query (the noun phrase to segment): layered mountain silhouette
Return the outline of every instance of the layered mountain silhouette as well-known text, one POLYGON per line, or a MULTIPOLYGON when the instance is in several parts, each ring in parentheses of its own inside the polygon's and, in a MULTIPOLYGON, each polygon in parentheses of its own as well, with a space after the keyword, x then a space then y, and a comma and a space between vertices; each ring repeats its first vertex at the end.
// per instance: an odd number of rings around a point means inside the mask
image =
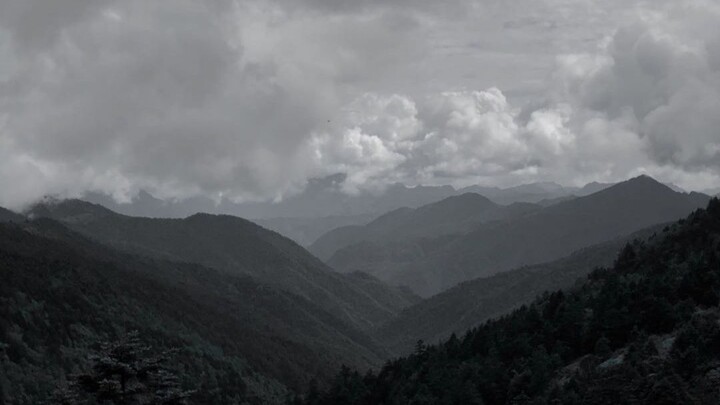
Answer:
POLYGON ((581 187, 566 187, 553 182, 541 182, 537 183, 531 183, 507 188, 472 186, 461 189, 460 192, 472 192, 480 194, 490 199, 499 204, 507 205, 518 202, 540 203, 544 201, 555 201, 575 197, 588 195, 612 186, 614 184, 608 183, 593 182, 581 187))
POLYGON ((720 237, 720 201, 713 199, 704 210, 697 210, 688 217, 665 229, 654 239, 626 244, 610 267, 594 270, 581 284, 569 291, 547 293, 510 314, 487 322, 460 335, 454 335, 439 344, 417 343, 412 354, 387 362, 380 370, 364 374, 345 368, 339 370, 332 388, 298 399, 298 404, 359 405, 402 403, 495 404, 600 404, 622 403, 653 404, 712 404, 717 402, 720 392, 720 306, 720 289, 718 241, 720 237))
MULTIPOLYGON (((182 384, 198 388, 198 403, 284 403, 292 392, 303 392, 307 386, 333 388, 324 395, 331 400, 351 374, 348 368, 334 376, 342 364, 361 370, 379 366, 393 354, 406 353, 415 345, 414 361, 386 363, 383 380, 363 379, 364 391, 383 396, 375 389, 387 383, 402 386, 387 367, 400 363, 408 371, 424 360, 427 346, 415 344, 420 339, 433 342, 478 326, 487 319, 508 313, 549 289, 577 290, 576 280, 613 261, 616 252, 631 239, 642 238, 649 245, 665 246, 650 234, 693 235, 692 223, 709 220, 700 213, 667 230, 655 225, 679 218, 708 203, 708 195, 678 192, 644 175, 615 185, 592 184, 572 195, 556 195, 566 188, 547 183, 520 187, 525 196, 545 196, 536 203, 516 202, 505 205, 477 193, 451 194, 418 206, 392 209, 364 225, 337 228, 319 239, 311 249, 330 266, 286 237, 247 220, 229 215, 195 214, 185 218, 131 217, 86 201, 48 199, 31 207, 22 215, 0 208, 0 364, 0 398, 27 404, 46 401, 59 380, 88 366, 88 354, 94 345, 135 329, 148 343, 160 349, 180 348, 174 364, 182 370, 182 384), (417 294, 437 294, 421 302, 417 294)), ((424 201, 416 193, 436 198, 447 191, 405 188, 389 206, 409 200, 424 201)), ((506 394, 516 397, 515 386, 525 380, 496 380, 506 394)), ((621 270, 631 258, 626 250, 613 266, 621 270)), ((691 296, 698 287, 712 278, 688 286, 691 296)), ((688 249, 700 241, 680 239, 688 249)), ((622 341, 612 341, 612 349, 622 350, 622 341)), ((573 345, 575 358, 587 354, 573 345)), ((560 347, 558 356, 569 356, 566 348, 560 347)), ((161 208, 167 203, 156 199, 151 202, 161 208)), ((453 392, 464 392, 465 386, 452 388, 453 392)), ((693 263, 686 255, 675 258, 693 263)), ((464 347, 475 347, 471 340, 464 347)))
POLYGON ((197 400, 203 403, 282 403, 290 389, 301 390, 314 378, 321 383, 329 381, 331 370, 345 363, 364 368, 377 364, 386 356, 385 351, 368 336, 333 314, 329 310, 303 297, 257 281, 251 277, 190 263, 129 254, 101 245, 53 220, 41 218, 19 224, 0 224, 0 314, 0 362, 2 370, 3 397, 23 403, 43 403, 64 376, 86 366, 87 356, 92 346, 127 331, 137 330, 146 342, 161 350, 181 348, 176 357, 183 370, 182 381, 200 391, 197 400))
POLYGON ((504 315, 521 306, 529 303, 545 292, 571 288, 581 281, 596 268, 610 266, 624 246, 633 241, 653 239, 668 226, 661 224, 606 242, 581 249, 563 258, 547 263, 527 266, 490 276, 467 281, 431 297, 403 310, 399 315, 381 326, 377 334, 385 346, 394 353, 407 354, 412 351, 417 341, 436 342, 445 340, 453 334, 460 335, 490 319, 504 315))
POLYGON ((325 177, 310 179, 305 187, 300 193, 288 196, 279 202, 254 202, 250 201, 237 203, 227 199, 222 199, 218 202, 207 197, 199 197, 175 200, 162 200, 142 190, 128 203, 118 203, 112 197, 99 193, 87 193, 82 199, 105 206, 117 212, 134 216, 182 218, 200 212, 226 214, 256 219, 307 218, 321 218, 337 216, 353 216, 382 213, 401 207, 415 207, 431 203, 456 194, 455 188, 448 186, 424 186, 408 187, 402 184, 393 184, 383 191, 373 192, 367 191, 351 195, 341 189, 346 177, 343 173, 325 177))
POLYGON ((479 194, 473 193, 466 193, 458 196, 449 197, 441 201, 413 209, 406 207, 395 210, 383 215, 363 226, 350 226, 338 228, 324 235, 309 247, 310 251, 320 258, 326 260, 330 259, 334 253, 348 246, 365 242, 378 244, 409 241, 418 238, 429 238, 466 232, 486 222, 511 218, 532 212, 541 208, 535 204, 523 203, 516 203, 509 206, 502 206, 479 194))
POLYGON ((57 220, 74 230, 109 246, 131 253, 170 260, 196 263, 234 275, 249 275, 260 282, 277 287, 306 299, 326 309, 350 325, 363 330, 385 321, 415 300, 414 296, 401 289, 386 286, 380 283, 373 285, 355 283, 353 279, 335 272, 291 240, 241 218, 224 215, 196 214, 185 219, 160 219, 124 216, 98 205, 78 200, 40 202, 27 212, 30 218, 46 217, 57 220))
POLYGON ((102 205, 116 212, 132 216, 164 218, 183 218, 199 212, 232 215, 251 219, 258 224, 281 233, 304 246, 308 246, 324 233, 341 226, 365 224, 380 215, 399 208, 407 207, 414 208, 439 201, 448 197, 469 193, 478 193, 499 204, 507 205, 517 202, 529 202, 547 205, 577 196, 583 196, 609 186, 611 184, 591 183, 583 187, 567 187, 552 183, 531 183, 508 188, 473 186, 457 190, 450 186, 423 186, 409 187, 402 184, 393 184, 384 190, 364 191, 351 195, 343 191, 343 184, 346 178, 345 174, 336 174, 325 177, 310 179, 303 190, 297 194, 287 196, 280 202, 236 202, 223 198, 218 201, 202 196, 183 199, 160 199, 141 189, 129 202, 118 203, 111 196, 95 192, 86 193, 83 200, 102 205))
POLYGON ((428 296, 444 290, 464 281, 493 274, 522 266, 550 261, 567 255, 578 249, 613 239, 655 224, 675 220, 706 204, 710 197, 703 194, 677 192, 647 176, 640 176, 583 197, 579 197, 520 215, 480 224, 469 231, 433 237, 423 237, 376 241, 366 239, 354 244, 348 244, 332 253, 312 247, 319 255, 328 257, 327 262, 335 269, 345 272, 361 270, 393 284, 408 286, 421 295, 428 296))

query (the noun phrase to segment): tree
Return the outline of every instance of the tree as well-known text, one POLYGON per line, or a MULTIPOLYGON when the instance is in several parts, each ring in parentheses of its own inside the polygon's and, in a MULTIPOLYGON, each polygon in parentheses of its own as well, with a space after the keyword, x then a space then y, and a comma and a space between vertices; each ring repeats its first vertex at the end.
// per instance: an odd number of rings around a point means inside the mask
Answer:
POLYGON ((173 352, 169 351, 153 355, 149 346, 143 345, 137 332, 131 332, 115 342, 107 342, 100 345, 100 351, 90 358, 93 364, 90 372, 73 376, 70 382, 56 391, 55 399, 59 404, 69 405, 91 403, 173 405, 184 404, 193 392, 182 389, 176 376, 164 366, 173 352))

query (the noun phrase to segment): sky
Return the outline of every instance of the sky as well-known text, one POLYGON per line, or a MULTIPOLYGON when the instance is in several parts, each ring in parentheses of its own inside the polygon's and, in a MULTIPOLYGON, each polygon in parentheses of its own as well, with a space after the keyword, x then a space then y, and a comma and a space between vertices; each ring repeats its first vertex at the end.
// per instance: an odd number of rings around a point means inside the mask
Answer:
POLYGON ((201 195, 235 200, 277 200, 302 190, 308 179, 341 172, 348 175, 342 187, 348 194, 381 189, 392 183, 465 186, 473 184, 507 186, 537 181, 554 181, 565 185, 617 181, 644 173, 693 191, 720 188, 720 2, 707 0, 447 0, 266 0, 262 1, 120 0, 0 0, 0 199, 0 206, 20 207, 46 195, 77 196, 89 190, 105 192, 124 202, 143 189, 163 198, 182 198, 201 195))

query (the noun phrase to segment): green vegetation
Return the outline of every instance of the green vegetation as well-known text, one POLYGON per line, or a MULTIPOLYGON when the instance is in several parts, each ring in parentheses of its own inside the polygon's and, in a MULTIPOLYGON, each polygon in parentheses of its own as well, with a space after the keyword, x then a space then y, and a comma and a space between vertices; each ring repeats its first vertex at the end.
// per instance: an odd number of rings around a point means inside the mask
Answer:
POLYGON ((705 210, 698 210, 649 241, 629 243, 620 253, 612 266, 592 271, 585 283, 570 292, 547 293, 509 315, 490 321, 460 337, 453 336, 444 343, 429 346, 419 341, 412 355, 387 362, 380 370, 362 375, 347 368, 342 368, 331 388, 322 392, 314 389, 296 403, 313 404, 605 404, 609 403, 670 404, 714 404, 720 396, 720 238, 720 201, 713 199, 705 210))

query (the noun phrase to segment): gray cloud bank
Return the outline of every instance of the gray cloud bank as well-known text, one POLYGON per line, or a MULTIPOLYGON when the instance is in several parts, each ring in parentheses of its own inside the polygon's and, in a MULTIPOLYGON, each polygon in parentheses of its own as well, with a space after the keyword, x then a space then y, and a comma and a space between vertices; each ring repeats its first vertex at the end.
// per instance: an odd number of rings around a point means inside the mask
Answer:
POLYGON ((435 2, 213 1, 100 1, 8 0, 0 2, 0 188, 0 205, 17 207, 47 194, 78 195, 88 190, 105 192, 125 201, 141 188, 161 197, 207 196, 237 200, 278 199, 302 189, 308 178, 339 172, 348 173, 342 188, 351 193, 399 182, 407 184, 509 185, 546 179, 576 186, 589 181, 615 181, 644 172, 689 189, 715 188, 720 182, 720 19, 720 5, 713 1, 651 2, 580 1, 458 1, 441 8, 435 2))

